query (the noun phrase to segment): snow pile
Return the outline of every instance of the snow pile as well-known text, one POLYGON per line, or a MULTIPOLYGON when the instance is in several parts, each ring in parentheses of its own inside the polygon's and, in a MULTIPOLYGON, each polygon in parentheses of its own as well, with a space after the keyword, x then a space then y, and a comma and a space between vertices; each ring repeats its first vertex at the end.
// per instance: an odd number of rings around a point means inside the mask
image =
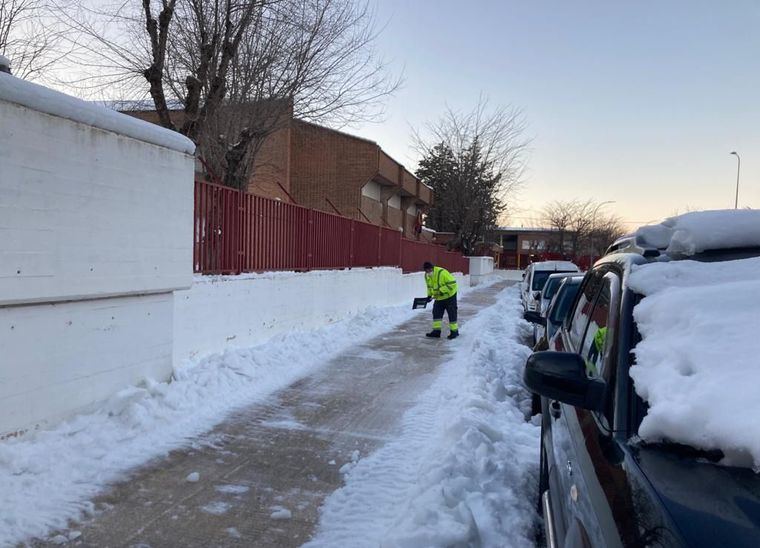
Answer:
POLYGON ((760 246, 760 210, 715 210, 694 212, 666 219, 660 224, 641 227, 635 233, 637 241, 640 245, 662 249, 669 253, 689 256, 706 250, 745 247, 760 246))
MULTIPOLYGON (((408 306, 369 309, 356 316, 315 331, 289 333, 274 338, 260 346, 217 354, 175 371, 175 380, 170 383, 157 383, 146 379, 144 386, 128 388, 114 397, 95 413, 76 417, 54 429, 0 442, 0 546, 12 545, 32 537, 44 537, 52 529, 65 527, 69 519, 78 519, 94 509, 90 500, 101 492, 108 484, 125 478, 127 471, 188 443, 191 438, 210 429, 235 408, 253 403, 314 370, 345 349, 389 329, 414 314, 408 306)), ((191 482, 199 480, 197 473, 191 473, 185 479, 191 482)))
POLYGON ((0 100, 24 106, 37 111, 78 122, 188 154, 194 154, 195 146, 191 140, 179 133, 170 130, 109 109, 23 80, 0 72, 0 100))
POLYGON ((628 281, 632 289, 647 296, 633 310, 643 340, 634 349, 637 363, 630 371, 636 391, 650 406, 640 428, 639 435, 647 441, 669 440, 703 449, 721 449, 726 455, 725 464, 760 468, 760 428, 757 421, 757 412, 760 406, 760 338, 757 334, 760 305, 760 258, 709 263, 686 261, 646 264, 634 269, 628 281))
POLYGON ((318 533, 306 546, 314 547, 329 546, 532 546, 538 468, 539 428, 524 419, 530 408, 530 396, 522 387, 521 376, 525 361, 531 350, 516 341, 527 334, 528 326, 520 318, 522 310, 517 287, 501 292, 498 303, 468 322, 466 332, 457 342, 460 346, 449 362, 443 365, 438 377, 403 418, 401 435, 371 455, 358 461, 347 473, 345 486, 332 494, 324 503, 318 533))

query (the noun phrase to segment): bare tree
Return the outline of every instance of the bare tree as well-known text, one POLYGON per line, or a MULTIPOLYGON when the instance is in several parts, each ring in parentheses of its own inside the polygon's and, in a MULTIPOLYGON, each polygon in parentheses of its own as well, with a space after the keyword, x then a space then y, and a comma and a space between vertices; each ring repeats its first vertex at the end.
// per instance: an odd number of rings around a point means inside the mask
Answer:
POLYGON ((617 215, 611 214, 609 215, 597 215, 593 226, 590 231, 588 241, 588 247, 591 255, 599 256, 603 255, 609 245, 622 236, 626 234, 626 229, 621 219, 617 215))
POLYGON ((455 232, 456 236, 451 245, 468 252, 494 228, 515 193, 521 186, 529 141, 525 135, 526 125, 522 111, 513 107, 489 108, 487 100, 482 97, 472 111, 464 113, 448 108, 440 119, 427 125, 413 135, 415 147, 422 157, 417 174, 420 179, 434 189, 436 199, 428 214, 427 225, 435 230, 455 232))
POLYGON ((61 14, 68 24, 88 39, 80 42, 80 65, 92 72, 78 82, 82 86, 122 85, 129 96, 147 93, 162 125, 187 135, 198 144, 208 164, 228 185, 242 187, 251 175, 254 157, 269 134, 290 121, 291 114, 306 120, 341 125, 362 120, 374 120, 381 116, 384 99, 397 88, 401 80, 392 78, 373 48, 377 36, 374 13, 368 2, 349 0, 142 0, 139 9, 132 2, 109 9, 80 7, 78 14, 61 14))
POLYGON ((547 204, 543 211, 543 220, 553 228, 557 229, 560 240, 560 247, 564 252, 563 242, 563 234, 568 234, 570 238, 572 254, 576 257, 583 254, 595 255, 599 256, 604 252, 609 244, 625 233, 624 226, 621 220, 616 215, 606 214, 599 212, 600 204, 592 200, 579 200, 561 201, 557 200, 547 204))
POLYGON ((60 49, 61 35, 51 19, 50 7, 45 0, 0 0, 0 54, 10 58, 13 75, 26 79, 40 79, 48 68, 64 54, 60 49))
POLYGON ((565 238, 572 223, 575 213, 575 202, 566 202, 555 200, 547 204, 543 209, 541 213, 542 221, 557 231, 558 242, 556 251, 564 255, 565 249, 565 238))

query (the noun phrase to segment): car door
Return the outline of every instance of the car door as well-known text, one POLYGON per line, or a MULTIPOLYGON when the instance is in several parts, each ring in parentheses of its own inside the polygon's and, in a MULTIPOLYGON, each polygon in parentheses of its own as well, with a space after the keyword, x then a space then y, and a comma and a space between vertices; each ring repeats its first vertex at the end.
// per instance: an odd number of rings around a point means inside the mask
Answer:
POLYGON ((612 436, 613 420, 613 388, 616 359, 616 345, 621 293, 621 281, 618 273, 607 269, 598 271, 599 287, 594 303, 588 315, 588 322, 581 344, 574 348, 585 360, 588 376, 602 379, 607 385, 609 395, 604 410, 596 412, 575 408, 565 418, 574 453, 567 458, 572 462, 569 480, 571 493, 569 536, 575 534, 587 540, 591 546, 622 546, 617 523, 622 523, 626 516, 614 515, 613 506, 616 506, 616 499, 625 497, 626 480, 619 461, 621 452, 615 450, 615 441, 612 436))
MULTIPOLYGON (((577 491, 573 468, 576 462, 576 450, 573 435, 577 436, 578 424, 574 407, 555 401, 549 401, 544 426, 549 435, 545 437, 544 445, 547 452, 549 487, 552 505, 556 515, 555 519, 558 539, 563 539, 576 520, 575 508, 577 491)), ((554 339, 555 350, 574 352, 581 348, 601 282, 603 273, 591 271, 585 278, 579 290, 575 305, 561 331, 554 339)))

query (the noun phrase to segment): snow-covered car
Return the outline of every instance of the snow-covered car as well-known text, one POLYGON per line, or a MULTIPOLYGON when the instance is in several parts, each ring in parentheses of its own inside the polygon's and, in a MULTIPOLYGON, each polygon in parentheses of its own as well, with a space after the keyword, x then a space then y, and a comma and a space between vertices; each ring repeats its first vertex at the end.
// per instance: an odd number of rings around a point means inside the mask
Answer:
POLYGON ((544 261, 530 264, 525 271, 521 285, 521 293, 523 306, 525 311, 538 311, 540 294, 550 275, 556 273, 576 273, 581 270, 574 263, 567 261, 544 261))
POLYGON ((527 360, 523 378, 526 386, 541 397, 541 427, 539 508, 543 513, 548 546, 760 546, 760 430, 756 419, 760 406, 760 338, 755 333, 760 305, 760 210, 693 212, 637 231, 636 244, 601 258, 584 277, 571 310, 550 345, 550 351, 536 352, 527 360))

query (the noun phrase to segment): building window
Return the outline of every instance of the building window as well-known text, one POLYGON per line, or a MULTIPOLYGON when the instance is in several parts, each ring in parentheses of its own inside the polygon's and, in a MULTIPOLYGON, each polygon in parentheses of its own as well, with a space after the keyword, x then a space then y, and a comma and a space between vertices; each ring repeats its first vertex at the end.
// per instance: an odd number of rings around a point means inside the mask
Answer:
POLYGON ((537 251, 541 251, 546 249, 546 240, 525 240, 525 239, 521 241, 521 249, 526 251, 531 250, 537 251))
POLYGON ((388 201, 388 206, 393 208, 396 209, 401 209, 401 199, 399 195, 393 195, 388 201))

